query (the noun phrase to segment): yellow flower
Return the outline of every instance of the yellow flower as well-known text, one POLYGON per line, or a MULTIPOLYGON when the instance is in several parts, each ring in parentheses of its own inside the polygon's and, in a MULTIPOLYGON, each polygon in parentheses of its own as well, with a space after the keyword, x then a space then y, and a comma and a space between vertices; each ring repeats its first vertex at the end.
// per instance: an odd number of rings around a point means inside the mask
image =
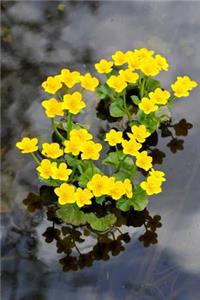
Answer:
POLYGON ((42 84, 42 88, 43 87, 45 91, 51 94, 55 94, 62 86, 62 84, 60 80, 60 78, 57 74, 57 76, 49 76, 46 81, 45 80, 42 84))
POLYGON ((171 87, 174 92, 174 95, 179 98, 181 97, 185 97, 189 96, 189 91, 186 86, 181 83, 177 82, 173 84, 172 83, 171 87))
POLYGON ((69 69, 63 69, 61 70, 61 74, 60 76, 61 80, 68 88, 72 88, 73 86, 79 82, 80 82, 80 73, 76 71, 71 72, 69 69))
POLYGON ((148 76, 155 76, 159 73, 159 69, 155 59, 152 57, 147 57, 141 61, 141 63, 140 68, 143 73, 148 76))
POLYGON ((81 93, 77 92, 72 93, 74 94, 68 94, 64 95, 63 100, 64 100, 62 105, 62 109, 67 110, 71 113, 74 114, 78 114, 86 105, 84 101, 83 102, 81 93))
POLYGON ((165 177, 165 173, 161 171, 156 170, 152 168, 149 173, 151 178, 152 177, 153 177, 161 182, 162 182, 166 181, 165 177))
POLYGON ((133 72, 131 69, 128 69, 124 70, 120 70, 119 73, 121 78, 126 82, 130 83, 134 83, 138 80, 139 76, 138 73, 133 72))
POLYGON ((96 77, 92 77, 90 73, 87 73, 83 76, 81 76, 81 87, 82 87, 87 90, 94 91, 95 91, 96 87, 99 85, 99 81, 96 77))
POLYGON ((146 48, 142 48, 138 49, 135 49, 134 52, 140 60, 150 57, 154 54, 154 51, 152 50, 150 50, 146 48))
POLYGON ((52 158, 54 159, 59 157, 63 155, 63 150, 61 149, 59 144, 57 143, 43 143, 42 146, 42 154, 47 157, 52 158))
POLYGON ((177 97, 185 97, 189 96, 189 91, 190 91, 195 87, 198 85, 197 82, 190 79, 189 76, 184 76, 182 77, 178 76, 176 82, 171 85, 172 90, 174 91, 174 95, 177 97))
POLYGON ((127 59, 126 54, 121 51, 116 51, 112 56, 113 61, 114 59, 114 63, 117 67, 118 66, 125 64, 127 61, 127 59))
POLYGON ((108 188, 108 182, 106 176, 103 176, 99 174, 95 174, 89 182, 88 181, 87 188, 92 192, 95 197, 98 197, 107 194, 108 188))
POLYGON ((52 174, 52 165, 51 161, 47 159, 43 159, 40 164, 40 165, 35 169, 39 172, 40 176, 44 178, 45 179, 49 179, 50 176, 51 178, 52 174))
POLYGON ((196 81, 192 80, 191 79, 189 76, 178 76, 177 78, 177 82, 178 82, 183 85, 185 85, 188 90, 191 91, 193 88, 198 86, 198 83, 196 81))
POLYGON ((129 68, 133 71, 140 68, 140 60, 136 53, 132 51, 127 51, 126 54, 128 65, 129 68))
POLYGON ((62 107, 62 103, 57 101, 55 98, 49 98, 51 99, 42 101, 41 105, 45 108, 45 114, 50 118, 54 118, 56 116, 63 116, 64 114, 62 107))
POLYGON ((158 55, 155 56, 155 58, 157 65, 160 70, 168 71, 169 64, 168 63, 165 57, 162 56, 158 54, 158 55))
POLYGON ((125 193, 128 198, 132 198, 133 193, 132 190, 132 185, 130 180, 129 179, 125 179, 123 183, 125 191, 125 193))
POLYGON ((92 193, 88 190, 90 189, 85 188, 85 189, 78 188, 75 193, 75 200, 78 206, 79 207, 83 207, 84 205, 88 205, 92 204, 91 198, 93 197, 92 193))
POLYGON ((119 200, 126 192, 124 184, 120 181, 116 181, 109 189, 109 195, 115 200, 119 200))
POLYGON ((121 76, 116 76, 112 75, 106 82, 107 83, 109 87, 113 88, 116 92, 120 93, 121 92, 127 87, 127 83, 123 80, 121 76))
POLYGON ((74 186, 70 185, 66 183, 64 183, 60 185, 60 187, 55 188, 54 191, 55 193, 58 197, 58 201, 60 205, 70 204, 75 202, 75 190, 74 186))
POLYGON ((139 106, 140 110, 141 110, 146 114, 150 114, 151 112, 155 112, 158 108, 158 106, 153 103, 149 98, 145 97, 143 97, 141 101, 138 106, 139 106))
POLYGON ((128 136, 131 138, 132 137, 136 139, 139 143, 141 143, 145 142, 145 139, 150 136, 151 133, 146 129, 145 125, 140 125, 138 126, 134 125, 131 127, 132 135, 129 133, 128 132, 128 136))
POLYGON ((113 62, 105 60, 106 59, 102 59, 97 63, 96 62, 95 67, 98 73, 106 73, 106 74, 111 72, 112 70, 113 62))
POLYGON ((70 139, 75 139, 73 138, 80 139, 81 142, 84 142, 92 139, 93 138, 92 134, 89 133, 87 129, 83 128, 79 128, 81 129, 72 129, 70 132, 70 139))
POLYGON ((82 148, 82 152, 81 156, 82 160, 88 159, 97 160, 98 160, 100 155, 99 151, 100 152, 102 148, 102 145, 98 143, 96 143, 92 141, 88 141, 84 143, 83 142, 82 148))
POLYGON ((80 143, 80 139, 78 138, 77 138, 73 137, 75 138, 68 140, 70 141, 64 141, 64 143, 63 143, 65 147, 64 152, 67 153, 71 153, 75 156, 77 156, 80 152, 82 143, 80 143))
POLYGON ((162 185, 158 182, 151 179, 150 180, 146 179, 148 180, 146 181, 141 182, 140 187, 141 185, 142 189, 146 191, 147 195, 151 195, 160 193, 162 191, 161 186, 162 185))
POLYGON ((136 156, 136 166, 137 166, 147 171, 152 167, 152 157, 148 155, 147 151, 141 151, 143 152, 138 152, 136 156))
POLYGON ((127 155, 128 155, 137 156, 135 155, 139 152, 137 151, 143 146, 140 143, 136 142, 136 140, 132 138, 133 139, 128 140, 130 141, 124 140, 122 141, 123 153, 127 155))
POLYGON ((52 167, 52 176, 50 176, 54 179, 62 180, 63 181, 67 181, 69 177, 69 176, 72 172, 72 170, 71 169, 67 169, 67 166, 64 162, 62 163, 57 167, 57 166, 55 163, 52 167))
POLYGON ((156 88, 154 91, 149 93, 150 100, 155 104, 162 105, 168 104, 167 103, 170 97, 170 93, 166 90, 162 90, 161 88, 156 88))
POLYGON ((117 131, 113 129, 112 129, 107 133, 106 134, 105 142, 106 140, 110 146, 116 146, 117 144, 122 142, 123 140, 122 136, 122 132, 121 131, 117 131))
POLYGON ((27 137, 24 137, 21 141, 16 143, 16 147, 21 150, 22 153, 24 154, 28 153, 32 153, 38 150, 38 145, 37 147, 38 141, 38 139, 37 138, 33 138, 31 139, 27 137))

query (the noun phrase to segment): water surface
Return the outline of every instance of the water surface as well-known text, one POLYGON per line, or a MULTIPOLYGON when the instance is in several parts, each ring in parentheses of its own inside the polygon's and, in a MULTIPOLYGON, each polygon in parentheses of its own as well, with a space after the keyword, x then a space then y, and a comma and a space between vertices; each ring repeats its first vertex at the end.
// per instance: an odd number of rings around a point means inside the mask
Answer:
MULTIPOLYGON (((163 138, 160 131, 158 143, 155 148, 165 153, 165 157, 161 154, 162 165, 155 165, 165 171, 168 179, 161 195, 151 198, 148 210, 151 216, 160 215, 162 226, 156 231, 158 235, 158 243, 145 247, 138 237, 144 234, 144 226, 124 228, 124 233, 129 232, 132 241, 123 244, 124 250, 114 255, 109 253, 109 260, 95 260, 91 266, 75 271, 63 272, 62 266, 58 261, 66 255, 57 253, 56 242, 46 243, 43 234, 52 224, 41 211, 30 214, 22 202, 30 192, 39 194, 39 185, 33 163, 28 156, 22 156, 15 147, 16 142, 22 135, 37 135, 42 140, 49 140, 49 121, 44 115, 39 102, 48 96, 42 92, 40 85, 47 75, 58 73, 62 67, 69 67, 84 72, 92 69, 92 65, 102 57, 107 58, 118 49, 126 50, 139 47, 148 47, 167 56, 170 64, 170 71, 159 76, 165 88, 169 88, 170 84, 178 74, 188 74, 199 82, 200 60, 199 56, 200 40, 200 2, 182 2, 104 1, 65 2, 53 1, 2 1, 2 7, 2 106, 2 206, 1 210, 2 220, 2 283, 4 287, 2 294, 2 300, 53 300, 58 298, 78 300, 91 299, 143 299, 198 300, 200 293, 200 206, 199 195, 200 145, 199 133, 200 119, 199 88, 193 91, 189 99, 178 100, 173 112, 172 124, 178 124, 183 118, 194 126, 187 131, 182 121, 181 130, 171 128, 173 134, 163 138)), ((107 122, 97 119, 95 109, 97 101, 90 93, 87 98, 88 108, 81 117, 81 121, 90 124, 91 131, 96 134, 107 129, 107 122)))

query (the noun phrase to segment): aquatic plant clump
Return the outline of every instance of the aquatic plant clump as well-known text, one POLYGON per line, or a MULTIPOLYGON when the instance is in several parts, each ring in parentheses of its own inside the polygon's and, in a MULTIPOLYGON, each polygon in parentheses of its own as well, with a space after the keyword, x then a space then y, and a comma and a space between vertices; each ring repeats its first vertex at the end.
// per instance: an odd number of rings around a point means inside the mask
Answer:
POLYGON ((162 71, 167 71, 169 66, 166 58, 159 54, 154 55, 154 51, 143 48, 125 52, 116 51, 111 60, 102 59, 93 66, 101 76, 101 80, 88 73, 83 75, 78 72, 63 68, 60 73, 54 76, 50 76, 41 84, 44 91, 51 95, 41 103, 46 116, 50 119, 53 132, 52 140, 40 145, 37 138, 24 137, 15 145, 24 153, 30 153, 37 164, 36 169, 39 179, 47 185, 54 187, 54 192, 57 197, 57 216, 65 222, 76 226, 88 223, 94 230, 104 231, 113 226, 116 221, 116 217, 111 211, 100 217, 96 215, 96 205, 106 206, 111 203, 115 203, 116 207, 124 212, 132 209, 140 211, 145 209, 148 203, 149 196, 161 193, 163 184, 166 180, 164 171, 153 169, 152 158, 145 146, 146 141, 169 116, 168 107, 173 106, 177 98, 187 97, 192 89, 197 86, 197 82, 193 80, 188 76, 178 76, 175 82, 171 84, 172 92, 162 88, 160 81, 153 79, 162 71), (112 128, 105 133, 104 142, 99 142, 85 126, 75 121, 74 116, 78 115, 86 106, 85 91, 95 92, 100 102, 106 105, 110 117, 117 121, 123 118, 126 125, 120 129, 112 128), (103 147, 108 150, 106 158, 102 159, 103 147), (108 169, 108 173, 101 171, 108 169))

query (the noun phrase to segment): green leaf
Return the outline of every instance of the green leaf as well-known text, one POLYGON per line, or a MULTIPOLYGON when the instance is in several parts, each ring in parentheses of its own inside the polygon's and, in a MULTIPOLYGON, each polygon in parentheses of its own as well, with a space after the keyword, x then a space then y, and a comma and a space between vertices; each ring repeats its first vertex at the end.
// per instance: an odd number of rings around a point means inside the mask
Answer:
POLYGON ((64 182, 60 180, 51 179, 53 178, 45 179, 41 177, 39 177, 39 180, 42 182, 46 183, 47 185, 55 187, 59 186, 64 182))
POLYGON ((101 205, 106 199, 107 198, 103 195, 104 196, 96 197, 95 196, 95 201, 96 203, 101 205))
POLYGON ((131 200, 132 206, 133 206, 135 210, 140 211, 144 210, 148 204, 148 196, 144 190, 139 186, 141 185, 136 185, 133 190, 133 196, 131 200))
POLYGON ((123 180, 127 178, 131 179, 132 181, 135 176, 136 172, 136 167, 134 163, 132 158, 128 156, 124 159, 124 160, 119 166, 119 170, 118 172, 113 174, 114 177, 118 180, 124 181, 123 180))
POLYGON ((123 117, 125 114, 123 104, 123 100, 121 98, 117 98, 119 99, 114 100, 111 104, 109 108, 110 114, 111 116, 116 117, 123 117))
POLYGON ((113 226, 116 221, 116 216, 113 214, 108 214, 104 217, 98 218, 94 213, 90 213, 86 215, 87 222, 89 223, 92 228, 93 229, 99 231, 105 231, 111 228, 111 226, 113 226))
POLYGON ((124 197, 117 201, 116 207, 121 210, 125 212, 126 212, 130 209, 131 205, 131 203, 130 199, 128 199, 124 197))
POLYGON ((147 115, 142 111, 138 111, 137 115, 137 119, 139 123, 145 125, 150 132, 154 132, 157 129, 160 122, 160 120, 156 117, 155 117, 154 113, 149 114, 147 115))
POLYGON ((78 208, 76 204, 68 204, 61 206, 56 212, 57 217, 62 219, 65 223, 71 224, 75 226, 77 226, 81 225, 86 224, 86 215, 78 208))
POLYGON ((131 98, 134 104, 138 105, 140 102, 140 100, 138 96, 134 95, 132 95, 131 98))
POLYGON ((121 159, 122 160, 125 156, 122 151, 117 151, 119 152, 114 151, 116 152, 110 152, 107 157, 103 160, 103 163, 106 165, 113 165, 117 167, 119 164, 121 159))
POLYGON ((80 175, 79 180, 79 186, 82 187, 86 187, 88 182, 92 177, 93 175, 93 171, 91 167, 87 167, 89 168, 87 169, 80 175))
POLYGON ((160 87, 160 81, 154 79, 150 77, 148 77, 148 80, 147 78, 145 89, 148 93, 155 90, 156 88, 160 87))
POLYGON ((111 91, 108 85, 106 84, 99 86, 96 91, 97 93, 98 98, 100 99, 104 99, 108 96, 110 95, 111 91))
POLYGON ((72 167, 75 167, 81 164, 82 164, 82 162, 76 158, 74 157, 70 154, 65 154, 65 160, 66 160, 68 165, 72 167))
POLYGON ((94 163, 90 161, 91 162, 87 161, 83 161, 82 163, 83 171, 79 178, 79 186, 84 187, 86 187, 88 182, 93 176, 95 174, 99 174, 101 173, 100 169, 96 167, 94 163))

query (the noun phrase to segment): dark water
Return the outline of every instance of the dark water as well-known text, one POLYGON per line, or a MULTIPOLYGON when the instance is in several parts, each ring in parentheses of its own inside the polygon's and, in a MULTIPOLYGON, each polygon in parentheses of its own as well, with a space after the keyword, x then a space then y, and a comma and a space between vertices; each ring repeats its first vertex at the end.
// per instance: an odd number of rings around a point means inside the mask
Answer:
MULTIPOLYGON (((157 163, 156 167, 165 170, 168 179, 161 195, 152 198, 148 207, 149 216, 160 215, 162 226, 155 229, 158 236, 143 237, 146 231, 144 224, 148 219, 140 214, 136 216, 134 226, 121 226, 121 233, 116 233, 114 243, 108 240, 114 236, 104 237, 104 243, 77 266, 77 261, 69 259, 62 260, 67 254, 57 252, 59 244, 54 240, 50 243, 52 236, 52 222, 47 220, 41 210, 30 214, 22 202, 31 192, 39 196, 39 185, 33 163, 28 156, 21 156, 14 145, 21 135, 35 135, 46 141, 49 136, 49 122, 40 106, 40 101, 46 97, 40 88, 40 84, 47 75, 55 73, 64 67, 70 67, 82 71, 91 70, 93 64, 102 57, 108 57, 119 48, 123 50, 139 47, 148 47, 167 56, 171 67, 168 73, 162 74, 160 78, 167 89, 177 74, 188 74, 199 82, 200 60, 199 56, 200 40, 200 2, 194 2, 147 2, 69 1, 58 7, 60 1, 2 1, 2 38, 2 112, 2 206, 1 210, 2 242, 2 300, 47 300, 61 299, 86 300, 99 299, 184 300, 198 300, 200 296, 200 207, 199 184, 200 160, 200 119, 199 88, 193 91, 190 97, 183 100, 178 100, 173 112, 172 124, 179 124, 168 128, 171 133, 164 129, 158 132, 159 137, 158 142, 152 149, 157 163)), ((88 97, 88 109, 81 117, 81 121, 90 124, 91 130, 97 134, 107 129, 107 122, 97 119, 95 109, 97 101, 90 93, 88 97)), ((89 253, 95 242, 95 236, 85 234, 85 243, 79 243, 80 253, 89 253)), ((60 225, 55 224, 55 229, 61 229, 60 225)), ((79 236, 73 232, 72 236, 79 236)))

